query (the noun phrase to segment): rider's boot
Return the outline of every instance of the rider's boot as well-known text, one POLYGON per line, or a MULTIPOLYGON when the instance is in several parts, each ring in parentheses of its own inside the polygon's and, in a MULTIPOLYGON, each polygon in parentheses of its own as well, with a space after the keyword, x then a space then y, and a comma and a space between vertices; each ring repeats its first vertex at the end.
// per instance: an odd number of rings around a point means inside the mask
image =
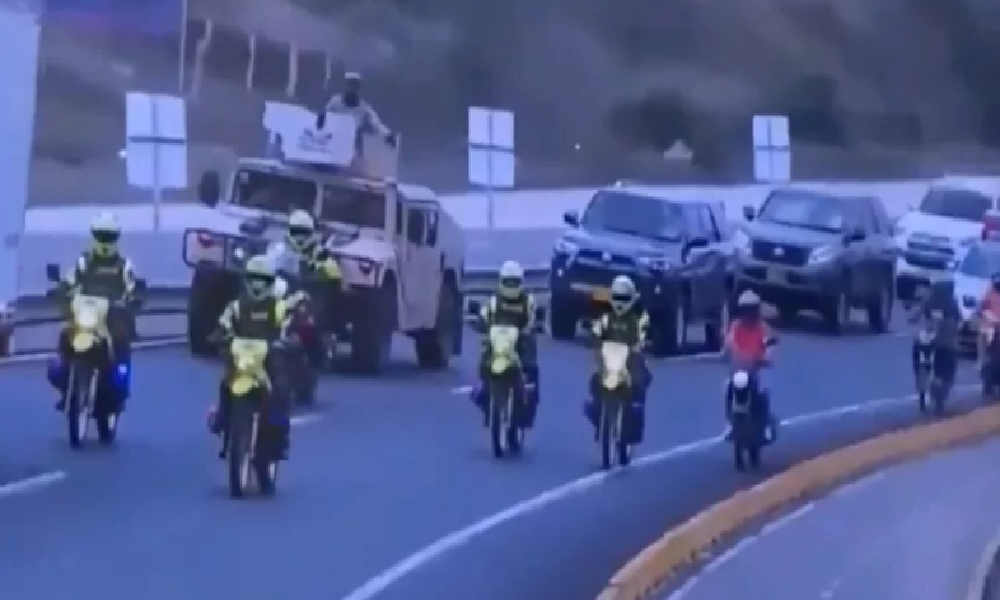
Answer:
POLYGON ((636 394, 631 403, 632 427, 630 443, 634 445, 642 444, 644 437, 646 402, 646 390, 639 390, 636 394))
POLYGON ((59 394, 57 402, 55 406, 56 410, 61 411, 65 409, 65 393, 68 376, 68 370, 66 367, 66 363, 60 356, 56 356, 49 361, 47 369, 47 378, 50 384, 57 390, 59 394))

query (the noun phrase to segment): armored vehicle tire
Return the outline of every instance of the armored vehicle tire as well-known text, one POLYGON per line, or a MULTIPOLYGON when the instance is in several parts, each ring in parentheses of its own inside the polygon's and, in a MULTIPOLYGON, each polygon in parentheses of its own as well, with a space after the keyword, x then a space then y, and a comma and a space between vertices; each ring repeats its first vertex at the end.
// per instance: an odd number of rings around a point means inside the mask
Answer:
POLYGON ((354 367, 361 372, 374 375, 379 374, 390 356, 393 334, 396 329, 397 313, 397 285, 393 274, 388 273, 380 289, 373 291, 370 300, 362 304, 364 308, 355 321, 351 339, 351 360, 354 367))
POLYGON ((193 277, 188 299, 187 316, 187 335, 190 351, 197 356, 210 356, 216 354, 216 349, 207 339, 217 327, 218 319, 231 295, 224 274, 196 269, 193 277))
POLYGON ((447 369, 454 346, 454 332, 455 317, 454 312, 459 309, 458 292, 454 285, 446 283, 442 287, 435 327, 433 330, 419 332, 415 338, 415 349, 419 366, 429 369, 441 370, 447 369))

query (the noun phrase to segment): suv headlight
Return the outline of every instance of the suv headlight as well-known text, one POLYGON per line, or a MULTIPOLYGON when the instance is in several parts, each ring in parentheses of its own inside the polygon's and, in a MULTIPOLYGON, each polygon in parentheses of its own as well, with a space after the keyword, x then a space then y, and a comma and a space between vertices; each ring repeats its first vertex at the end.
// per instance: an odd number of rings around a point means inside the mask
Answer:
POLYGON ((752 241, 750 237, 745 231, 739 229, 733 234, 732 241, 733 247, 736 252, 740 254, 749 254, 751 249, 751 243, 752 241))
POLYGON ((554 253, 566 255, 576 253, 580 246, 572 241, 565 238, 561 238, 556 241, 553 249, 554 253))
POLYGON ((826 246, 819 246, 811 251, 808 262, 811 264, 819 264, 829 262, 836 257, 836 247, 828 245, 826 246))

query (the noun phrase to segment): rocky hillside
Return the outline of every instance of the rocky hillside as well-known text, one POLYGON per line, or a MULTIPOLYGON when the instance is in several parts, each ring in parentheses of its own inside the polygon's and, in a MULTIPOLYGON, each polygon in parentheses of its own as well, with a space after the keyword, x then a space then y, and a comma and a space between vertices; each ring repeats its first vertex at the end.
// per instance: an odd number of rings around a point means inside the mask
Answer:
MULTIPOLYGON (((312 104, 321 102, 344 67, 365 71, 370 95, 390 123, 403 132, 411 174, 445 184, 461 184, 466 106, 486 104, 515 110, 525 183, 552 183, 618 175, 740 177, 748 174, 749 116, 763 112, 791 115, 798 174, 870 176, 993 164, 992 146, 1000 146, 1000 4, 983 0, 669 0, 548 0, 208 0, 198 3, 186 26, 185 77, 193 130, 197 131, 196 167, 231 159, 234 153, 258 150, 260 100, 289 97, 312 104), (666 165, 657 153, 681 137, 695 149, 695 166, 666 165)), ((122 92, 127 89, 178 90, 179 33, 92 30, 63 19, 45 25, 37 134, 38 184, 60 187, 66 182, 121 177, 114 156, 122 138, 122 92)))

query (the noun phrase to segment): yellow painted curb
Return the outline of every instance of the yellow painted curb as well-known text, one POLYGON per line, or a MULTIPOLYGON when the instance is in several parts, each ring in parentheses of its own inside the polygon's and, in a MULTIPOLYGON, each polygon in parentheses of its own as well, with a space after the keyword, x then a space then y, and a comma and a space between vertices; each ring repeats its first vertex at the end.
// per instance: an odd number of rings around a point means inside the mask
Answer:
POLYGON ((741 492, 703 511, 685 523, 669 531, 661 538, 646 548, 614 575, 597 600, 640 600, 656 590, 681 569, 692 564, 706 551, 747 524, 763 517, 802 497, 822 491, 878 467, 956 445, 975 441, 1000 432, 1000 406, 991 406, 954 418, 883 435, 803 462, 753 488, 741 492))

